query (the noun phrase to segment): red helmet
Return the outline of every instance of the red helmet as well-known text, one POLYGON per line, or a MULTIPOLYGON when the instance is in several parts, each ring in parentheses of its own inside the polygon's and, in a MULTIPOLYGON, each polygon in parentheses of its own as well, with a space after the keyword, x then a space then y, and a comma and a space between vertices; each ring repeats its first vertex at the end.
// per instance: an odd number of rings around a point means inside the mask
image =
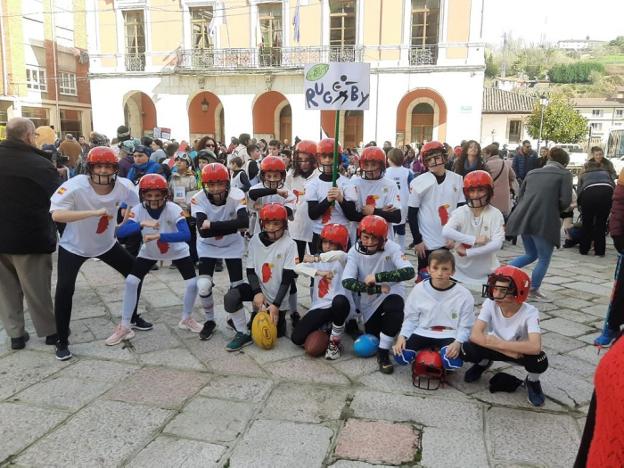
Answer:
POLYGON ((384 246, 387 239, 388 231, 388 224, 382 217, 375 215, 367 215, 361 220, 357 229, 357 236, 358 240, 356 246, 358 251, 365 254, 371 255, 383 249, 384 246), (360 239, 362 233, 367 233, 374 236, 379 240, 376 249, 370 252, 369 248, 363 246, 360 239))
MULTIPOLYGON (((320 155, 321 154, 333 154, 335 142, 335 138, 325 138, 320 141, 317 146, 316 153, 320 155)), ((338 153, 342 153, 342 149, 339 143, 338 146, 338 153)))
POLYGON ((487 171, 481 170, 476 170, 469 173, 464 177, 463 184, 463 191, 467 204, 472 207, 477 207, 477 208, 485 206, 490 203, 493 193, 493 180, 491 176, 487 171), (487 189, 487 194, 484 199, 483 197, 476 199, 471 199, 469 196, 470 189, 481 187, 487 189))
POLYGON ((348 231, 346 227, 340 224, 330 224, 325 226, 324 226, 320 234, 320 239, 329 241, 339 246, 342 250, 346 252, 348 248, 349 235, 348 231))
POLYGON ((296 148, 296 152, 299 153, 304 153, 314 155, 316 155, 317 151, 317 145, 314 141, 308 140, 302 140, 297 144, 296 148))
POLYGON ((359 159, 359 166, 362 174, 362 178, 372 180, 382 179, 386 168, 386 153, 380 148, 375 146, 365 147, 359 159), (379 175, 375 176, 376 170, 370 171, 365 171, 364 166, 369 161, 376 162, 379 169, 379 175))
POLYGON ((110 147, 102 146, 98 146, 91 149, 88 154, 86 162, 87 164, 87 171, 93 183, 100 185, 109 185, 114 184, 116 175, 119 169, 118 159, 114 152, 110 147), (101 175, 93 173, 93 167, 96 165, 110 165, 113 169, 113 174, 107 175, 101 175))
POLYGON ((145 208, 158 209, 164 205, 169 195, 167 180, 161 174, 145 174, 139 181, 139 196, 145 208), (157 199, 151 199, 149 200, 145 199, 145 194, 150 191, 160 191, 161 197, 157 199))
POLYGON ((277 240, 282 237, 283 232, 287 227, 288 214, 286 209, 283 205, 276 203, 269 203, 262 207, 259 213, 259 223, 262 231, 266 233, 270 240, 277 240), (282 227, 274 231, 267 231, 265 228, 265 223, 269 221, 275 221, 277 220, 282 222, 282 227))
POLYGON ((421 148, 420 153, 421 162, 426 165, 426 161, 432 156, 436 154, 440 154, 443 158, 445 162, 448 155, 445 146, 440 142, 436 141, 432 141, 427 143, 421 148))
POLYGON ((494 292, 494 287, 497 281, 511 282, 507 294, 511 294, 514 298, 515 302, 520 304, 526 301, 528 297, 531 283, 529 276, 521 269, 510 265, 506 265, 498 268, 488 276, 487 284, 483 285, 482 296, 495 301, 494 292))
POLYGON ((267 156, 260 162, 260 179, 266 188, 277 189, 282 187, 286 178, 286 166, 283 160, 277 156, 267 156), (265 180, 267 172, 279 172, 281 176, 280 181, 271 181, 265 180))
POLYGON ((210 182, 214 182, 223 181, 229 182, 230 178, 228 170, 223 164, 219 163, 210 163, 205 165, 201 172, 201 176, 202 184, 206 184, 210 182))
POLYGON ((439 352, 431 349, 424 349, 417 353, 412 365, 412 381, 414 386, 426 390, 437 390, 445 381, 445 373, 441 356, 439 352))

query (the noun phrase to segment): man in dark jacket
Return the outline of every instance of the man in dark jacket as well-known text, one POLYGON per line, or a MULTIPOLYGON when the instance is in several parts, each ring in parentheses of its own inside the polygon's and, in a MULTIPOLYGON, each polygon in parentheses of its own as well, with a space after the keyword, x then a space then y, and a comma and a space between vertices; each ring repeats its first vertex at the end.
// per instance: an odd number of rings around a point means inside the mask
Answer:
POLYGON ((531 144, 528 140, 524 140, 520 148, 516 153, 512 162, 512 168, 520 184, 528 172, 538 167, 538 158, 536 152, 531 148, 531 144))
POLYGON ((60 184, 59 176, 47 153, 36 148, 35 143, 36 130, 34 125, 29 119, 15 118, 7 122, 6 133, 7 139, 0 143, 0 220, 0 315, 0 319, 11 340, 12 349, 23 349, 29 337, 25 330, 23 300, 25 296, 37 335, 46 338, 46 344, 54 345, 56 338, 56 329, 51 294, 52 255, 56 247, 56 230, 49 214, 50 198, 60 184))

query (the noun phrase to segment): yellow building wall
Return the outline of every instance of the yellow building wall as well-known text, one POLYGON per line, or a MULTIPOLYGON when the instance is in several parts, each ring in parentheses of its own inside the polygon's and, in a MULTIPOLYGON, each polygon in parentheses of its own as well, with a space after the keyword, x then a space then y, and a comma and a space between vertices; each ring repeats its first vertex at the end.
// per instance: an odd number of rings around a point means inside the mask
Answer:
MULTIPOLYGON (((98 52, 101 54, 113 54, 117 53, 117 43, 116 14, 111 3, 106 0, 99 0, 97 4, 98 11, 97 15, 99 31, 98 37, 100 48, 98 52)), ((119 53, 123 53, 122 49, 119 53)))
POLYGON ((402 10, 402 0, 367 0, 361 4, 361 8, 364 8, 363 17, 363 45, 370 47, 366 52, 365 60, 399 60, 400 56, 402 10), (375 49, 379 45, 386 47, 392 47, 389 49, 381 48, 375 49))
POLYGON ((73 0, 74 14, 74 39, 75 47, 82 49, 87 49, 87 38, 86 15, 85 11, 86 7, 84 0, 73 0))
POLYGON ((10 0, 3 3, 3 11, 6 17, 4 34, 6 39, 5 42, 8 82, 8 90, 7 94, 12 95, 25 96, 27 93, 26 83, 25 60, 23 43, 22 12, 22 3, 10 0))
MULTIPOLYGON (((448 5, 447 42, 468 42, 470 31, 470 22, 471 0, 448 0, 448 5)), ((465 59, 468 55, 468 47, 453 47, 447 49, 447 59, 465 59)))
POLYGON ((241 0, 228 0, 224 2, 225 6, 225 17, 223 23, 220 27, 220 42, 221 48, 250 48, 250 8, 247 4, 247 2, 243 6, 241 0))
POLYGON ((290 36, 290 43, 292 47, 305 46, 319 46, 322 42, 322 5, 320 1, 316 0, 310 0, 307 5, 300 5, 300 40, 298 44, 295 40, 293 23, 296 11, 296 1, 290 3, 291 7, 288 24, 284 25, 290 36))
POLYGON ((150 23, 145 26, 150 28, 149 36, 151 39, 151 49, 147 51, 151 53, 151 64, 156 66, 163 65, 169 62, 173 56, 169 55, 177 48, 183 45, 183 14, 180 12, 171 12, 172 6, 171 0, 151 0, 150 7, 150 23))

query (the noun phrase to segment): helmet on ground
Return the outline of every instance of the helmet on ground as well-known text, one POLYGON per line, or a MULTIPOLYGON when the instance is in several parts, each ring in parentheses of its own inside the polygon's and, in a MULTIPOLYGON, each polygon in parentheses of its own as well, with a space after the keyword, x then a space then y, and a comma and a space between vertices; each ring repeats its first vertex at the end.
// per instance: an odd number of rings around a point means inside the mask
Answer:
POLYGON ((226 199, 230 189, 230 182, 229 171, 223 164, 217 163, 209 163, 203 167, 201 173, 202 187, 208 198, 211 202, 219 204, 226 199))
POLYGON ((402 350, 402 352, 398 354, 394 354, 394 359, 397 364, 402 366, 409 365, 414 361, 416 354, 415 350, 407 349, 407 348, 402 350))
POLYGON ((99 146, 91 149, 87 156, 87 171, 93 183, 100 185, 108 185, 113 184, 119 169, 118 159, 111 147, 99 146), (113 169, 113 173, 109 175, 99 175, 94 173, 94 168, 99 165, 100 166, 107 166, 113 169))
POLYGON ((348 231, 346 227, 340 224, 330 224, 324 226, 320 234, 321 243, 324 240, 331 242, 346 252, 348 249, 349 235, 348 231))
POLYGON ((488 205, 493 195, 493 180, 491 176, 487 171, 481 170, 476 170, 469 173, 464 177, 463 186, 463 192, 468 205, 475 208, 480 208, 488 205), (485 195, 478 198, 472 198, 468 195, 471 189, 477 189, 481 188, 487 191, 485 195))
POLYGON ((273 348, 277 340, 277 328, 270 316, 266 311, 262 310, 257 312, 252 322, 251 331, 252 341, 259 347, 267 350, 273 348))
POLYGON ((444 165, 446 162, 448 157, 446 147, 440 142, 436 141, 432 141, 425 144, 421 149, 419 155, 423 164, 428 168, 436 167, 440 165, 444 165))
POLYGON ((260 162, 260 179, 266 188, 277 189, 283 187, 286 177, 286 166, 282 158, 275 156, 267 156, 260 162), (268 173, 279 173, 279 179, 277 179, 273 176, 267 178, 268 173))
POLYGON ((367 215, 361 220, 357 229, 357 238, 356 247, 359 252, 364 254, 371 255, 383 249, 387 239, 388 231, 388 224, 382 217, 375 215, 367 215), (377 244, 373 250, 371 246, 364 246, 361 238, 364 233, 373 236, 377 239, 377 244))
POLYGON ((437 390, 445 381, 445 371, 443 365, 441 356, 439 352, 430 349, 426 349, 418 352, 412 364, 412 382, 414 386, 426 390, 437 390))
POLYGON ((286 209, 283 205, 276 203, 269 203, 262 207, 259 213, 259 223, 262 231, 266 234, 269 239, 274 241, 280 239, 287 228, 288 222, 288 213, 286 209), (272 221, 281 221, 281 227, 276 229, 272 227, 269 229, 268 223, 272 221))
MULTIPOLYGON (((335 142, 335 138, 325 138, 318 143, 316 152, 318 160, 318 168, 322 173, 331 175, 333 172, 333 154, 335 142), (328 160, 327 156, 331 156, 331 162, 327 164, 328 160)), ((339 156, 342 153, 342 149, 340 145, 338 145, 338 152, 339 156)))
POLYGON ((373 180, 377 180, 382 178, 386 169, 386 155, 382 148, 375 146, 365 147, 359 159, 359 165, 361 172, 362 179, 373 180), (375 168, 370 169, 371 164, 375 168), (369 169, 365 169, 368 165, 369 169))
POLYGON ((139 197, 145 208, 154 209, 159 209, 165 204, 169 193, 167 181, 161 174, 145 174, 139 181, 139 197), (147 192, 158 192, 148 196, 147 192))
POLYGON ((482 296, 492 300, 501 299, 509 295, 513 297, 515 302, 520 304, 526 301, 528 297, 531 283, 529 276, 521 269, 510 265, 506 265, 498 268, 488 276, 487 284, 483 285, 482 292, 482 296), (509 283, 504 296, 494 296, 494 290, 497 282, 505 282, 509 283))
POLYGON ((375 336, 371 334, 363 334, 354 341, 353 347, 354 353, 359 357, 370 357, 376 354, 379 344, 379 339, 375 336))

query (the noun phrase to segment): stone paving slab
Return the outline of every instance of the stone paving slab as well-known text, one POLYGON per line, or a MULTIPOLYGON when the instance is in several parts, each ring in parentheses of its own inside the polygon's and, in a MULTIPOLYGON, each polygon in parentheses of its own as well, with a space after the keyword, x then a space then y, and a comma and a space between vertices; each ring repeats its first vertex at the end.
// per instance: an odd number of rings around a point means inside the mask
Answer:
MULTIPOLYGON (((480 432, 468 430, 448 429, 443 429, 431 427, 425 427, 423 430, 422 441, 422 452, 421 465, 424 467, 449 468, 466 467, 484 467, 488 466, 488 460, 483 436, 480 432)), ((457 425, 464 427, 462 423, 457 425)))
POLYGON ((138 370, 140 368, 135 365, 110 361, 83 359, 76 362, 71 362, 71 365, 63 369, 55 375, 58 377, 62 377, 92 381, 91 380, 115 383, 119 382, 138 370))
POLYGON ((76 411, 111 388, 115 383, 114 381, 106 382, 94 380, 90 381, 72 378, 59 377, 46 380, 34 385, 12 397, 11 401, 32 403, 36 405, 45 406, 74 411, 76 411))
POLYGON ((542 345, 546 350, 546 354, 552 354, 552 351, 559 353, 565 353, 584 346, 584 343, 576 339, 555 333, 549 332, 542 334, 542 345))
POLYGON ((592 330, 592 328, 563 318, 553 318, 551 319, 540 322, 540 327, 546 330, 551 331, 570 337, 577 337, 586 334, 592 330))
POLYGON ((328 467, 330 468, 387 468, 391 465, 383 465, 375 464, 375 465, 363 462, 347 460, 339 460, 328 467))
POLYGON ((269 392, 272 386, 272 380, 245 377, 241 376, 218 376, 212 378, 208 384, 200 391, 200 395, 213 398, 253 402, 256 403, 262 401, 269 392))
POLYGON ((44 467, 91 466, 110 467, 119 466, 123 460, 150 440, 158 430, 172 415, 172 411, 119 402, 101 400, 93 403, 79 412, 64 425, 31 446, 16 459, 17 464, 35 467, 44 467))
POLYGON ((199 441, 180 439, 164 436, 160 436, 153 441, 138 454, 128 465, 130 468, 152 468, 156 465, 164 467, 195 468, 208 468, 221 466, 218 462, 224 453, 226 448, 222 446, 199 441))
POLYGON ((23 350, 17 353, 12 353, 0 359, 0 399, 3 399, 43 379, 67 366, 68 362, 61 362, 56 360, 50 355, 27 350, 23 350))
POLYGON ((306 356, 301 356, 289 360, 266 364, 267 370, 276 377, 304 382, 335 385, 349 385, 348 379, 344 376, 335 371, 332 367, 319 358, 317 359, 306 356))
POLYGON ((229 462, 229 468, 265 468, 269 466, 273 468, 313 467, 320 467, 328 451, 333 433, 331 429, 320 425, 264 420, 259 420, 254 422, 239 444, 235 448, 229 462), (266 436, 271 433, 271 437, 266 436))
POLYGON ((188 350, 181 348, 175 348, 173 349, 167 349, 159 350, 138 355, 138 359, 140 363, 176 368, 202 371, 208 369, 200 361, 188 352, 188 350))

